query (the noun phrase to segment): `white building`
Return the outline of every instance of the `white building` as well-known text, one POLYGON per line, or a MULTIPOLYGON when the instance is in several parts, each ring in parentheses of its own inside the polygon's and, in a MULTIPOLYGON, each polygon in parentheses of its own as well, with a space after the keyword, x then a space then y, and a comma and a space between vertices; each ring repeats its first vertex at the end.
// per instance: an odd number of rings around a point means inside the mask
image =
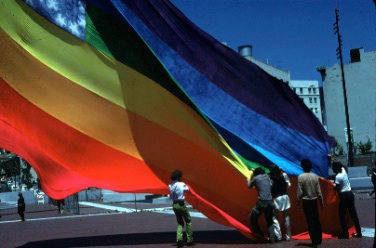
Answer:
POLYGON ((290 88, 294 89, 293 90, 313 113, 319 120, 322 124, 322 115, 321 106, 320 93, 318 81, 312 80, 291 80, 289 84, 290 88))
POLYGON ((318 81, 298 80, 290 80, 290 73, 263 62, 252 57, 252 46, 248 45, 238 46, 238 51, 243 57, 252 62, 271 75, 281 80, 289 85, 302 100, 306 105, 314 114, 319 120, 322 124, 321 102, 320 99, 320 93, 318 83, 318 81))

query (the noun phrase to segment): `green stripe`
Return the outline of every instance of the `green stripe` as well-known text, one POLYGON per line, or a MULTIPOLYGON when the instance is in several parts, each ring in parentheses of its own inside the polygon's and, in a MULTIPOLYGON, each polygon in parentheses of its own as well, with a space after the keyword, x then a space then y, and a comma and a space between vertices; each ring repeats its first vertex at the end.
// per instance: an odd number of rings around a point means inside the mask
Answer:
POLYGON ((115 59, 141 73, 160 85, 177 97, 186 104, 197 111, 196 107, 189 98, 174 81, 164 67, 145 43, 133 29, 130 25, 120 22, 112 16, 105 13, 93 6, 89 5, 87 7, 86 29, 85 34, 87 43, 89 44, 108 56, 115 59))
POLYGON ((263 166, 260 164, 249 160, 245 158, 238 154, 237 153, 237 157, 246 165, 248 169, 254 169, 260 167, 261 167, 266 171, 264 172, 268 173, 270 172, 268 168, 264 166, 263 166))
MULTIPOLYGON (((107 14, 94 6, 88 5, 87 7, 86 30, 85 34, 87 42, 98 50, 146 76, 178 98, 196 112, 202 116, 205 121, 209 124, 216 133, 220 136, 219 132, 215 128, 210 121, 197 107, 176 81, 171 76, 165 68, 156 57, 153 52, 144 41, 128 23, 122 23, 112 16, 107 14)), ((232 153, 232 149, 222 137, 222 141, 232 153)), ((248 161, 248 167, 254 167, 252 162, 248 161)), ((237 155, 231 154, 235 157, 237 155)))

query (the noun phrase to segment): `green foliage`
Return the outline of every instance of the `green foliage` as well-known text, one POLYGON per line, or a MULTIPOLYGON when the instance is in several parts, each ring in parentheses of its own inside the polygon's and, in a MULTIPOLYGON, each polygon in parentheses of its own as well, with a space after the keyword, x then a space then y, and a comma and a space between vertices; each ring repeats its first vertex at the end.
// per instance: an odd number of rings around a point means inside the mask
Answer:
POLYGON ((33 187, 32 178, 33 180, 31 173, 31 168, 30 164, 25 161, 25 168, 23 168, 21 169, 22 173, 22 180, 23 182, 26 186, 28 190, 33 187))
POLYGON ((337 140, 336 140, 334 136, 331 137, 333 137, 335 141, 335 146, 331 149, 333 149, 333 153, 335 156, 339 156, 344 155, 344 150, 342 146, 342 145, 339 144, 337 140))
POLYGON ((344 155, 344 151, 343 147, 339 144, 338 143, 336 147, 337 153, 337 155, 344 155))
POLYGON ((31 169, 32 167, 26 161, 22 160, 24 163, 25 167, 21 166, 20 160, 22 159, 15 154, 11 153, 7 153, 5 159, 0 160, 0 170, 1 170, 5 173, 6 177, 10 177, 16 180, 17 182, 17 178, 21 179, 18 181, 19 187, 23 182, 26 186, 28 190, 29 189, 33 187, 31 169), (19 177, 22 175, 22 178, 19 177))
POLYGON ((367 154, 371 152, 372 150, 372 143, 370 139, 368 137, 368 141, 364 143, 361 141, 355 144, 359 153, 363 155, 363 154, 367 154))
POLYGON ((20 171, 20 165, 18 156, 13 158, 5 162, 0 165, 3 170, 4 168, 4 172, 5 170, 7 176, 15 176, 19 175, 20 171))

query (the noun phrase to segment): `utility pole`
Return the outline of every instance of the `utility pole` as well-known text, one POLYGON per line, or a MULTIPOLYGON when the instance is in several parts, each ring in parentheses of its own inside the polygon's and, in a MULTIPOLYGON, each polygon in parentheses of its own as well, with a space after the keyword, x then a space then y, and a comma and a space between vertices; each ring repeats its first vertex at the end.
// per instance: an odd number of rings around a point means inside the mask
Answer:
POLYGON ((349 117, 347 99, 346 86, 345 79, 343 62, 342 49, 342 38, 340 34, 339 25, 339 10, 335 8, 336 21, 333 25, 334 32, 337 36, 338 40, 338 48, 336 49, 337 59, 340 59, 341 70, 342 80, 342 84, 344 100, 345 113, 346 117, 347 136, 348 138, 348 166, 353 166, 354 164, 353 151, 353 142, 351 133, 349 117))

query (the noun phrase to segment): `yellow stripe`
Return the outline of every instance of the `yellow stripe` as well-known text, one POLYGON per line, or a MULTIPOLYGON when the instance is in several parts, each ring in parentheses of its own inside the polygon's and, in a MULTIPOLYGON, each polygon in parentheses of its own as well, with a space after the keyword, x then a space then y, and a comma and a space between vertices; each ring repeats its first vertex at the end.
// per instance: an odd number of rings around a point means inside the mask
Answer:
POLYGON ((14 47, 9 50, 17 52, 9 56, 2 54, 12 60, 11 64, 17 64, 17 68, 28 68, 29 73, 12 72, 9 68, 6 80, 14 83, 13 87, 29 100, 48 113, 86 134, 120 150, 124 151, 124 141, 118 137, 127 137, 131 140, 132 134, 122 135, 108 135, 119 128, 115 121, 123 123, 127 120, 118 120, 112 111, 101 110, 104 99, 113 103, 122 108, 126 108, 188 139, 202 147, 208 148, 206 142, 222 153, 225 158, 233 163, 246 176, 249 170, 238 160, 224 141, 218 138, 218 134, 212 130, 202 118, 174 96, 146 77, 121 63, 106 56, 84 42, 74 37, 42 18, 22 2, 6 1, 2 0, 0 14, 1 27, 24 49, 55 71, 69 79, 67 80, 43 69, 39 63, 20 49, 14 47), (77 84, 96 94, 81 91, 77 94, 75 84, 77 84), (34 81, 30 82, 30 75, 36 77, 34 81), (38 68, 32 68, 32 63, 38 68), (12 77, 21 77, 13 80, 12 77))
POLYGON ((99 52, 94 48, 59 28, 39 15, 25 4, 21 1, 10 1, 2 0, 0 3, 3 6, 0 11, 0 20, 1 26, 6 32, 10 36, 22 47, 39 60, 60 74, 68 78, 72 81, 90 90, 112 102, 120 106, 125 107, 123 100, 121 79, 130 77, 136 80, 140 80, 136 74, 131 69, 99 52))
MULTIPOLYGON (((37 106, 56 118, 82 132, 104 143, 123 151, 129 151, 128 143, 134 145, 128 119, 130 111, 120 107, 77 85, 43 65, 15 43, 0 30, 0 55, 1 59, 0 74, 11 86, 27 99, 37 106)), ((154 120, 161 120, 161 125, 203 147, 207 147, 206 143, 200 136, 197 131, 203 136, 212 135, 206 138, 212 141, 216 139, 216 133, 212 131, 199 115, 183 104, 163 88, 152 82, 145 80, 144 81, 127 83, 127 89, 125 99, 136 104, 136 108, 145 115, 154 116, 154 120), (195 131, 191 126, 197 126, 195 131), (145 86, 149 91, 143 90, 145 86), (146 91, 150 93, 145 95, 146 91)), ((219 142, 217 148, 223 147, 219 142)))

